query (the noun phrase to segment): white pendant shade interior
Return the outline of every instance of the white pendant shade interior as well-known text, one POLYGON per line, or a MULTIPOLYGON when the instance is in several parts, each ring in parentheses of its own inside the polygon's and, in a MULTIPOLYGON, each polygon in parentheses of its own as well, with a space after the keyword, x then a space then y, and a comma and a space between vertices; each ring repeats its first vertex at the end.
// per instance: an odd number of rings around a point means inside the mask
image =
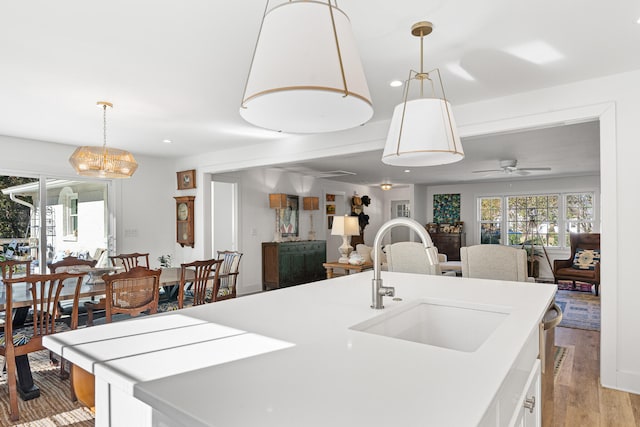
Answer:
POLYGON ((69 159, 69 161, 79 175, 88 177, 109 178, 130 178, 139 166, 130 152, 124 150, 112 148, 108 148, 106 144, 106 108, 114 106, 110 103, 105 101, 100 101, 96 103, 103 108, 103 146, 81 146, 76 149, 69 159))
POLYGON ((346 14, 330 1, 299 1, 286 2, 269 9, 269 2, 265 11, 243 97, 240 114, 247 122, 263 128, 293 133, 321 133, 352 128, 366 123, 373 115, 372 102, 349 19, 346 14))
POLYGON ((428 22, 419 22, 412 27, 412 35, 420 37, 421 44, 420 72, 410 71, 409 78, 405 83, 404 101, 395 107, 390 126, 382 158, 383 163, 396 166, 431 166, 451 163, 464 159, 464 154, 450 104, 446 99, 439 70, 435 69, 425 73, 423 69, 423 37, 431 33, 433 26, 428 22), (419 82, 420 98, 408 100, 411 82, 419 82), (430 92, 429 96, 425 95, 425 82, 430 92))

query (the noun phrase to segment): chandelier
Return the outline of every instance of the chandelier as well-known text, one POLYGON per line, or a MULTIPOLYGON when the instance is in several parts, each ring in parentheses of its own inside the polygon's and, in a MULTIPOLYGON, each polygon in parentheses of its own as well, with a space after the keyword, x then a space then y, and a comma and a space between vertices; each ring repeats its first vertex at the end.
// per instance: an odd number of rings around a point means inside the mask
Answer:
POLYGON ((336 131, 355 127, 365 123, 374 115, 371 98, 348 17, 333 1, 309 1, 295 0, 276 5, 270 9, 268 0, 264 13, 241 103, 240 114, 247 122, 266 129, 295 133, 314 133, 336 131))
POLYGON ((130 178, 136 170, 138 166, 132 154, 125 150, 111 148, 107 148, 106 127, 106 113, 107 107, 114 107, 111 103, 104 101, 100 101, 96 104, 103 107, 103 146, 81 146, 76 149, 69 159, 69 161, 79 175, 83 176, 105 178, 130 178))
POLYGON ((408 79, 405 83, 404 101, 395 107, 387 137, 382 159, 383 163, 396 166, 431 166, 451 163, 464 159, 464 154, 451 109, 451 105, 446 98, 440 72, 437 68, 428 72, 423 71, 423 38, 432 32, 434 26, 429 22, 423 21, 412 25, 411 34, 420 38, 420 72, 411 70, 408 79), (419 82, 420 98, 408 100, 410 86, 413 80, 419 82), (428 98, 424 91, 425 81, 431 90, 428 98))

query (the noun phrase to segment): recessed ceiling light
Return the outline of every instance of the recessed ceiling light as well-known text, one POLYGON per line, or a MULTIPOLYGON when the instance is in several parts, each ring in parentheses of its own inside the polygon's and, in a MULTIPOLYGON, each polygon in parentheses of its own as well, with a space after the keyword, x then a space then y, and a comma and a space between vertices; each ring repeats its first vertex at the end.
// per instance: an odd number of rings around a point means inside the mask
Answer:
POLYGON ((542 41, 534 41, 532 42, 523 44, 506 49, 507 52, 526 61, 536 64, 544 64, 560 60, 565 56, 548 44, 542 41))
POLYGON ((403 81, 399 80, 394 80, 389 83, 389 85, 392 87, 399 87, 403 85, 403 81))
POLYGON ((640 24, 640 18, 638 18, 637 23, 640 24))
POLYGON ((173 141, 169 139, 165 139, 161 141, 166 144, 171 144, 172 142, 173 141))
POLYGON ((410 171, 410 169, 405 169, 404 171, 405 173, 409 173, 410 171))
POLYGON ((454 74, 468 81, 475 81, 475 78, 468 73, 460 64, 455 63, 447 64, 447 68, 454 74))

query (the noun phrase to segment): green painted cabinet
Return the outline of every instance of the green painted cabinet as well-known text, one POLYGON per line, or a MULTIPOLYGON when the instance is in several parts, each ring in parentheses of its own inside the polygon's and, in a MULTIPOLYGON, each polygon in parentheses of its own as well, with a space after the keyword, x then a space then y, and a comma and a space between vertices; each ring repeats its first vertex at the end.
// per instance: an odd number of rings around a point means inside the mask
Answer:
POLYGON ((263 290, 268 290, 321 280, 327 277, 322 263, 326 262, 326 242, 322 239, 312 241, 286 242, 262 242, 262 284, 263 290))

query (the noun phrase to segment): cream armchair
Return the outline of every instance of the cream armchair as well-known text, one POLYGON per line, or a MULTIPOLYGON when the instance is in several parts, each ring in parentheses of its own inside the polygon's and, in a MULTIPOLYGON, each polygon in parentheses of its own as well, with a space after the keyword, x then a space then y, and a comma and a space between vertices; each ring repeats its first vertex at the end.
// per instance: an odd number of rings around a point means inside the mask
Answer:
MULTIPOLYGON (((438 275, 442 274, 439 264, 431 265, 429 264, 426 252, 423 243, 411 242, 398 242, 386 246, 388 270, 396 272, 403 272, 423 274, 438 275)), ((440 262, 440 256, 438 256, 438 262, 440 262)))
POLYGON ((486 244, 460 248, 462 271, 462 277, 515 281, 526 281, 535 282, 534 278, 528 277, 527 270, 527 255, 525 250, 503 245, 494 245, 486 244))

